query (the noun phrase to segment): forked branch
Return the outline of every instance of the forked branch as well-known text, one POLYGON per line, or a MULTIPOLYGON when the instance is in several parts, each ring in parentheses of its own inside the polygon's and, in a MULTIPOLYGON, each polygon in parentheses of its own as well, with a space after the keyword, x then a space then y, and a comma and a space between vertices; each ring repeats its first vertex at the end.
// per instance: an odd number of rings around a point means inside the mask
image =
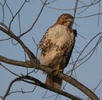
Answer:
MULTIPOLYGON (((45 66, 41 66, 38 60, 34 54, 30 51, 20 39, 15 35, 14 34, 11 30, 7 31, 9 30, 2 28, 0 25, 0 30, 8 35, 12 38, 16 40, 21 46, 27 54, 30 60, 31 61, 22 62, 24 61, 17 61, 6 58, 2 56, 0 56, 0 61, 10 64, 16 65, 19 66, 17 65, 30 68, 35 68, 43 71, 49 74, 51 74, 52 70, 49 68, 47 66, 45 70, 45 66)), ((63 81, 64 80, 77 88, 87 95, 91 100, 99 100, 99 98, 89 89, 79 82, 73 78, 67 75, 60 73, 58 75, 59 79, 60 77, 63 81)), ((52 90, 50 89, 52 88, 48 87, 47 88, 52 91, 59 93, 56 89, 52 89, 52 90)), ((46 85, 42 83, 44 85, 41 85, 46 87, 47 86, 46 85)), ((63 91, 59 91, 62 92, 63 94, 63 91)), ((31 79, 33 79, 32 77, 31 79)))

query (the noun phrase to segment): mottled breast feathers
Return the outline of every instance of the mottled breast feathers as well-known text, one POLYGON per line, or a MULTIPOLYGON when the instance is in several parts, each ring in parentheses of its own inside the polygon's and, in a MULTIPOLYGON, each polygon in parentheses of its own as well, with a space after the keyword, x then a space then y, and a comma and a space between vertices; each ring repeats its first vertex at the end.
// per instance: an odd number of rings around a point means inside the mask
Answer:
POLYGON ((41 48, 41 58, 42 64, 46 65, 49 65, 51 63, 52 63, 53 59, 56 59, 57 56, 58 58, 65 55, 66 57, 66 55, 70 50, 70 48, 71 50, 74 43, 74 38, 75 38, 73 33, 74 32, 69 29, 68 28, 68 27, 58 24, 55 24, 55 25, 49 28, 46 33, 43 37, 41 41, 40 40, 39 48, 41 48), (49 62, 49 64, 48 64, 48 60, 49 62), (50 62, 49 60, 50 59, 50 62))

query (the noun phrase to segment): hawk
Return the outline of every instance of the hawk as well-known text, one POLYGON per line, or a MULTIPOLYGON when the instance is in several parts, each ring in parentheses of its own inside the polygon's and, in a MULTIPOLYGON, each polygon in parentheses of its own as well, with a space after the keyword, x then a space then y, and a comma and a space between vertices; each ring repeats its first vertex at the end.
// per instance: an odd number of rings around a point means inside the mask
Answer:
POLYGON ((39 47, 41 51, 40 57, 41 59, 41 65, 44 65, 46 69, 46 67, 47 67, 51 68, 55 73, 56 71, 56 76, 50 75, 52 74, 47 74, 46 81, 45 83, 48 85, 53 87, 57 89, 61 89, 62 79, 58 78, 57 75, 59 72, 62 73, 63 73, 64 68, 66 67, 70 59, 74 45, 75 44, 76 30, 72 30, 72 27, 71 29, 74 20, 73 16, 69 14, 62 14, 58 19, 56 23, 52 26, 49 28, 48 29, 45 34, 41 40, 39 44, 39 47))

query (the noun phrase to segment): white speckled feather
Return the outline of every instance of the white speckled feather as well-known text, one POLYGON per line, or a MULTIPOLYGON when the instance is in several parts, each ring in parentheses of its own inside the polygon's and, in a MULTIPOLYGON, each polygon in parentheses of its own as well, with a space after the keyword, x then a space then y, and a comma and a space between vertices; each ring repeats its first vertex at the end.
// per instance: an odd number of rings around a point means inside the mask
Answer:
MULTIPOLYGON (((41 57, 41 61, 42 65, 44 65, 48 66, 56 59, 60 60, 61 56, 63 56, 63 54, 65 51, 61 49, 67 42, 68 45, 71 41, 70 40, 70 36, 73 37, 74 40, 74 36, 73 33, 69 32, 71 31, 66 28, 68 27, 58 24, 57 24, 53 26, 48 29, 48 30, 42 39, 39 46, 41 49, 45 51, 44 56, 42 52, 41 57), (50 40, 53 45, 48 45, 50 44, 46 42, 49 40, 50 40), (57 47, 58 45, 59 49, 58 51, 56 47, 57 47)), ((57 62, 58 64, 58 61, 57 62)))

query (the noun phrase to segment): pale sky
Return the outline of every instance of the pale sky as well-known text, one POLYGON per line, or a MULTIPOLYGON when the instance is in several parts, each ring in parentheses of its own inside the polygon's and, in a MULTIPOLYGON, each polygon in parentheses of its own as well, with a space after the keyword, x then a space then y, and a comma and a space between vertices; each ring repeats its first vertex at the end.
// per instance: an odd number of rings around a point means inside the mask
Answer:
MULTIPOLYGON (((82 17, 98 13, 99 11, 99 4, 98 4, 86 9, 83 13, 82 11, 86 8, 84 8, 77 10, 75 21, 73 28, 77 29, 78 34, 76 40, 75 48, 73 52, 72 59, 75 61, 78 56, 78 55, 75 50, 76 49, 80 52, 85 46, 94 36, 100 32, 102 32, 102 15, 100 15, 99 26, 98 23, 98 16, 95 16, 87 18, 79 18, 77 17, 82 17)), ((80 82, 90 89, 93 90, 98 84, 102 79, 102 43, 100 43, 91 58, 85 63, 80 66, 76 69, 75 73, 73 73, 74 77, 80 82)), ((38 44, 40 40, 48 28, 55 23, 58 17, 63 13, 68 13, 73 15, 75 11, 71 10, 58 10, 45 7, 40 17, 32 30, 24 36, 21 39, 31 51, 35 54, 36 54, 36 46, 32 38, 32 36, 35 40, 38 44)), ((39 0, 28 0, 31 2, 26 3, 24 7, 20 13, 21 23, 21 33, 22 33, 29 29, 36 18, 42 6, 42 2, 39 0)), ((7 40, 9 41, 0 41, 0 55, 4 56, 11 59, 19 60, 24 61, 25 59, 24 51, 23 50, 19 44, 15 45, 12 44, 11 40, 7 40)), ((8 100, 41 100, 44 95, 46 91, 45 89, 38 87, 36 87, 35 91, 31 93, 24 94, 20 93, 15 93, 10 95, 5 99, 8 100)), ((0 67, 0 96, 3 96, 10 82, 16 77, 6 70, 4 68, 0 67)), ((75 4, 75 0, 71 1, 67 0, 56 0, 56 2, 54 2, 46 6, 48 6, 54 8, 64 9, 68 9, 73 8, 75 4)), ((18 91, 22 89, 22 90, 27 91, 32 91, 34 87, 35 86, 22 82, 16 82, 12 87, 11 91, 18 91)), ((7 0, 8 6, 9 4, 11 11, 12 9, 13 14, 18 11, 19 7, 20 7, 24 0, 7 0)), ((3 63, 2 64, 7 68, 15 73, 20 74, 18 75, 22 74, 26 75, 27 71, 26 68, 23 68, 17 67, 3 63)), ((85 98, 86 96, 81 92, 74 87, 67 83, 66 87, 66 91, 73 94, 78 97, 85 98)), ((11 30, 17 35, 19 35, 19 29, 18 18, 17 16, 11 26, 11 30)), ((4 16, 4 23, 8 26, 11 19, 11 15, 6 5, 4 11, 5 18, 4 16)), ((96 38, 87 48, 84 52, 81 58, 85 56, 95 45, 99 38, 102 34, 96 38)), ((37 78, 43 82, 45 81, 45 77, 47 76, 41 73, 43 72, 39 71, 36 73, 31 74, 33 78, 34 77, 37 78)), ((100 99, 101 100, 102 98, 102 82, 100 85, 95 92, 95 93, 100 99)), ((42 100, 55 100, 56 97, 55 93, 49 91, 46 95, 46 97, 53 95, 55 95, 49 98, 45 98, 42 100)), ((80 2, 78 6, 83 6, 87 4, 90 4, 92 0, 81 0, 84 4, 80 2)), ((9 37, 0 31, 0 40, 4 39, 9 37)), ((62 96, 58 96, 57 100, 68 100, 68 98, 62 96)), ((0 22, 2 22, 2 17, 3 15, 1 5, 0 7, 0 22)), ((73 66, 68 65, 66 69, 65 68, 65 72, 68 72, 73 66)), ((100 13, 102 13, 102 0, 100 4, 101 5, 100 9, 100 13)), ((0 1, 3 5, 4 0, 0 0, 0 1)), ((34 69, 28 69, 29 72, 33 70, 34 69)), ((13 40, 13 44, 17 42, 13 40)), ((52 0, 47 0, 50 1, 54 1, 52 0)))

